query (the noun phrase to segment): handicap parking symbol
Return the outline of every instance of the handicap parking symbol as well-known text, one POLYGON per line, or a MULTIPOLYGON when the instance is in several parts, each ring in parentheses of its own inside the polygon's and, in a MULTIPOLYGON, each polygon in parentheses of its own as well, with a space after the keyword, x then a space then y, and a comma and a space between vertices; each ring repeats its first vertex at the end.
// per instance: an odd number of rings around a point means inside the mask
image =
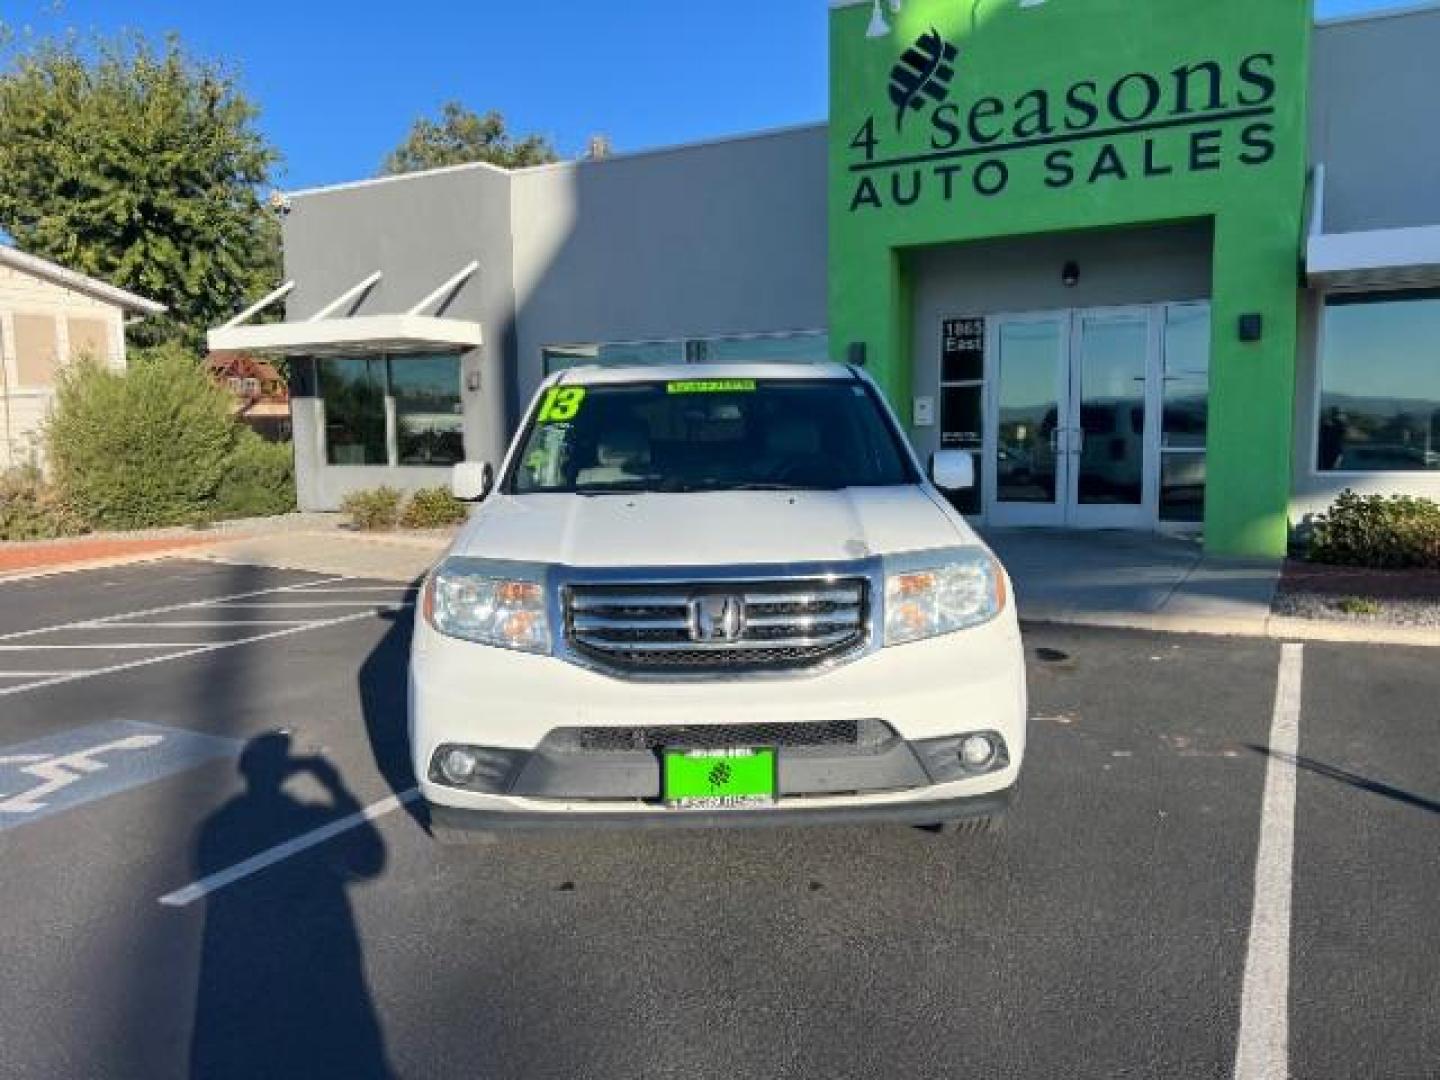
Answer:
POLYGON ((116 720, 87 726, 13 746, 0 748, 0 831, 146 784, 216 758, 237 756, 243 742, 131 721, 116 720))

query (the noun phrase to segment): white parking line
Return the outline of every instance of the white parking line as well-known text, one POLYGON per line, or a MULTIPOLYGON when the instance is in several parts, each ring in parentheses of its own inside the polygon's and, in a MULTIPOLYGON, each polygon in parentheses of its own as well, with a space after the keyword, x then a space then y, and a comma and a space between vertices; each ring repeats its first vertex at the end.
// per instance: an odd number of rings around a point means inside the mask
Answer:
POLYGON ((66 650, 102 650, 106 651, 158 649, 179 649, 192 648, 205 643, 193 642, 167 642, 155 643, 112 642, 108 643, 72 643, 15 645, 11 644, 0 644, 0 653, 66 650))
POLYGON ((161 622, 122 622, 101 624, 86 628, 95 630, 112 629, 132 630, 137 628, 186 629, 217 627, 233 627, 280 626, 300 625, 312 621, 304 619, 287 619, 285 620, 224 620, 161 622))
POLYGON ((374 821, 417 799, 419 795, 418 789, 412 788, 399 794, 385 798, 363 809, 287 841, 175 891, 159 898, 159 904, 174 907, 184 907, 208 895, 331 839, 365 823, 374 821))
POLYGON ((246 609, 305 609, 324 608, 373 607, 381 602, 374 600, 364 600, 362 601, 331 601, 299 602, 277 601, 232 603, 228 602, 216 606, 223 611, 246 609))
POLYGON ((1286 643, 1282 648, 1270 735, 1255 880, 1254 903, 1243 982, 1240 1025, 1234 1073, 1235 1080, 1284 1080, 1288 1075, 1289 970, 1296 789, 1296 756, 1298 752, 1303 676, 1303 645, 1286 643))
POLYGON ((385 609, 377 608, 295 626, 231 641, 217 642, 120 664, 73 673, 0 689, 1 698, 104 675, 113 674, 259 642, 271 640, 317 629, 335 626, 372 617, 386 610, 401 610, 397 608, 385 609))
POLYGON ((315 585, 324 585, 356 580, 346 576, 334 576, 306 584, 273 588, 179 603, 147 609, 119 613, 93 619, 81 620, 0 635, 0 641, 15 640, 60 630, 86 628, 152 615, 199 608, 278 593, 291 593, 315 585))
POLYGON ((29 679, 46 678, 77 673, 73 671, 0 671, 0 679, 9 679, 24 678, 29 679))

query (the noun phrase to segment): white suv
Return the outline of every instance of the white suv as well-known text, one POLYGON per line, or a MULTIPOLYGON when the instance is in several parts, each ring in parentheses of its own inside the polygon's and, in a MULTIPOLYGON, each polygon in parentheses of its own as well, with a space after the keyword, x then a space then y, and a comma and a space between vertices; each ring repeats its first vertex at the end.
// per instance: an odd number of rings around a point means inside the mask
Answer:
POLYGON ((1006 808, 1016 787, 1026 740, 1026 681, 1020 635, 1006 571, 938 491, 973 485, 973 460, 961 451, 936 454, 928 481, 875 384, 854 367, 770 365, 582 369, 553 376, 542 386, 499 474, 473 462, 455 470, 456 495, 482 503, 424 586, 410 664, 409 719, 413 763, 436 836, 517 827, 798 824, 877 820, 948 827, 988 821, 1006 808))

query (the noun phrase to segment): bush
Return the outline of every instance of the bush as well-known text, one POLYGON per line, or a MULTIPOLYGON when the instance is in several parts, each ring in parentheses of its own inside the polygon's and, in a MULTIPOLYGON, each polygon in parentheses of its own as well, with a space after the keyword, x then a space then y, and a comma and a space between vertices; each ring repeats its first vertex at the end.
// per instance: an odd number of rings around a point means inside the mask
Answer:
POLYGON ((433 529, 459 524, 465 521, 469 513, 467 504, 458 500, 444 486, 415 491, 400 517, 400 526, 407 529, 433 529))
POLYGON ((78 513, 95 527, 129 529, 189 523, 208 516, 237 437, 226 394, 209 380, 194 357, 178 346, 167 346, 136 357, 127 373, 118 373, 89 362, 80 362, 62 371, 46 438, 56 485, 78 513))
POLYGON ((1307 557, 1316 562, 1386 569, 1421 568, 1440 569, 1440 505, 1429 499, 1405 496, 1359 495, 1348 488, 1338 498, 1329 511, 1317 517, 1309 539, 1307 557))
POLYGON ((372 531, 395 528, 398 522, 403 493, 386 485, 378 488, 354 492, 346 496, 341 505, 341 510, 349 516, 356 527, 365 531, 372 531))
POLYGON ((270 443, 248 428, 242 428, 227 463, 214 499, 213 513, 219 519, 271 516, 292 512, 296 506, 293 448, 289 442, 270 443))
POLYGON ((36 468, 22 468, 0 474, 0 541, 33 541, 80 534, 87 531, 83 519, 74 511, 53 486, 45 482, 36 468))

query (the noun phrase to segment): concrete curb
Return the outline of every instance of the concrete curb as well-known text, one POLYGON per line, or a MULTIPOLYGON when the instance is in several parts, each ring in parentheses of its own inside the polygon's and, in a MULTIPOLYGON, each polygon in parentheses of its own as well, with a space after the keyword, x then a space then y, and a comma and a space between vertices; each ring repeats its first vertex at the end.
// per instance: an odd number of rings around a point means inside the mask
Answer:
POLYGON ((1044 624, 1137 630, 1165 633, 1244 637, 1357 644, 1440 647, 1440 629, 1384 624, 1359 625, 1272 615, 1236 617, 1186 616, 1142 613, 1090 612, 1022 606, 1019 619, 1026 624, 1044 624))
POLYGON ((0 573, 0 586, 71 573, 123 567, 190 556, 204 559, 208 554, 209 544, 199 544, 178 548, 166 548, 115 556, 51 565, 0 573))

